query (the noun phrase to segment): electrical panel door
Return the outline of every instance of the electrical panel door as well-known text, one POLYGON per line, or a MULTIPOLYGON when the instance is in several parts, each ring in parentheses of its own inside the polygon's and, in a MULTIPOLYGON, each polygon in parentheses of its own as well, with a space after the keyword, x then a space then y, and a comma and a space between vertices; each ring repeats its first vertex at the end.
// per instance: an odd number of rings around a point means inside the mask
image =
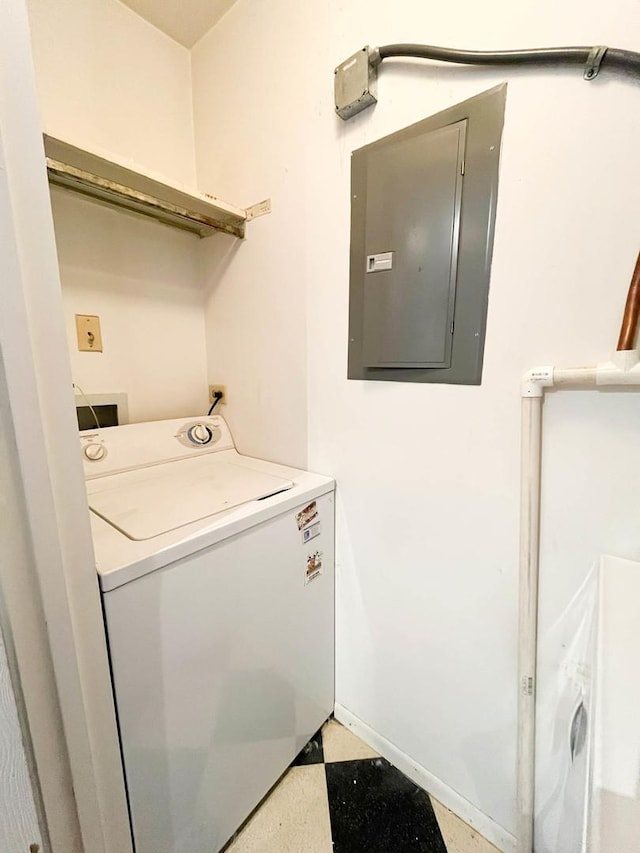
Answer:
POLYGON ((499 160, 506 95, 505 83, 352 152, 351 163, 351 220, 348 377, 353 379, 477 385, 481 383, 499 169, 499 160))
POLYGON ((419 136, 399 141, 370 152, 366 168, 366 208, 364 281, 363 364, 369 367, 446 367, 450 365, 456 283, 457 255, 464 160, 466 120, 419 136))

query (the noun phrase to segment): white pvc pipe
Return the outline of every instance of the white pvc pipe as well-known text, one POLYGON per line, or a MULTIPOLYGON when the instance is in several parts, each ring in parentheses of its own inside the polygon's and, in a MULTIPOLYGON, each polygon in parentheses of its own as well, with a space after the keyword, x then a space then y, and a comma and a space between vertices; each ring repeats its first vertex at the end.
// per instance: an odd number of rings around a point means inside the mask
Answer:
POLYGON ((582 368, 553 369, 553 387, 566 386, 571 386, 576 387, 581 386, 596 387, 596 368, 592 367, 580 367, 582 368))
POLYGON ((517 853, 534 853, 535 764, 535 732, 539 551, 542 433, 542 409, 544 389, 554 386, 596 386, 596 370, 592 368, 557 369, 546 367, 533 369, 525 378, 522 391, 520 526, 518 690, 518 722, 516 775, 517 791, 517 853))
POLYGON ((518 690, 518 724, 516 777, 517 781, 517 853, 534 853, 535 775, 535 716, 538 598, 542 431, 542 403, 545 389, 551 387, 597 387, 604 385, 624 387, 630 385, 640 386, 640 363, 637 350, 614 354, 610 362, 594 367, 559 369, 549 366, 534 368, 523 377, 521 389, 522 401, 521 484, 520 530, 518 690))
POLYGON ((542 409, 543 396, 522 397, 520 528, 519 648, 518 659, 519 682, 518 701, 517 778, 517 853, 533 853, 535 758, 535 686, 537 647, 538 576, 539 544, 540 484, 542 409))

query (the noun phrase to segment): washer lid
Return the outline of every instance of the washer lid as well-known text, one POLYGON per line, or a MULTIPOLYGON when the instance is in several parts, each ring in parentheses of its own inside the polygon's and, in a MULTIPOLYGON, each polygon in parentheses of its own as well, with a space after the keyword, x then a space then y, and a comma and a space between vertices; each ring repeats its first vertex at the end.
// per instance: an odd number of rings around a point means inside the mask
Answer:
POLYGON ((217 459, 217 453, 203 457, 196 457, 149 467, 94 480, 88 483, 88 500, 91 510, 132 540, 145 540, 250 501, 257 500, 289 489, 294 485, 292 481, 230 462, 217 459))

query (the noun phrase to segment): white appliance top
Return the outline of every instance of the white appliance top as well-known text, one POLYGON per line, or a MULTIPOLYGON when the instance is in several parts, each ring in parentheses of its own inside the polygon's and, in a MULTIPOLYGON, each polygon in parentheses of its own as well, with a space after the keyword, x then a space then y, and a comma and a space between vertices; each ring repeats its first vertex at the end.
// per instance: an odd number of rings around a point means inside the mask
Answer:
POLYGON ((216 416, 125 425, 82 433, 80 438, 97 568, 103 593, 198 550, 204 548, 332 491, 336 485, 331 478, 241 455, 236 450, 228 427, 222 417, 216 416))
POLYGON ((289 489, 294 485, 291 480, 252 470, 219 458, 220 454, 210 453, 204 455, 147 467, 93 480, 88 489, 89 506, 94 512, 133 540, 145 540, 249 501, 258 500, 289 489))

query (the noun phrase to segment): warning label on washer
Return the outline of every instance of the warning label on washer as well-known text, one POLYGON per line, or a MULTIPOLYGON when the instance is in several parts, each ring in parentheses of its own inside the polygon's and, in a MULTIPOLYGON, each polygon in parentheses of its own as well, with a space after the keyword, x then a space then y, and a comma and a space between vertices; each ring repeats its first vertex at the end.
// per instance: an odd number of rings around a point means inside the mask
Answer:
POLYGON ((321 524, 319 520, 302 530, 302 539, 303 543, 308 543, 311 539, 315 538, 321 534, 321 524))
POLYGON ((309 583, 316 578, 322 573, 322 551, 316 551, 316 552, 308 556, 307 561, 305 577, 305 585, 309 583))
POLYGON ((317 501, 313 501, 296 514, 296 520, 299 531, 300 530, 307 526, 318 517, 317 501))

